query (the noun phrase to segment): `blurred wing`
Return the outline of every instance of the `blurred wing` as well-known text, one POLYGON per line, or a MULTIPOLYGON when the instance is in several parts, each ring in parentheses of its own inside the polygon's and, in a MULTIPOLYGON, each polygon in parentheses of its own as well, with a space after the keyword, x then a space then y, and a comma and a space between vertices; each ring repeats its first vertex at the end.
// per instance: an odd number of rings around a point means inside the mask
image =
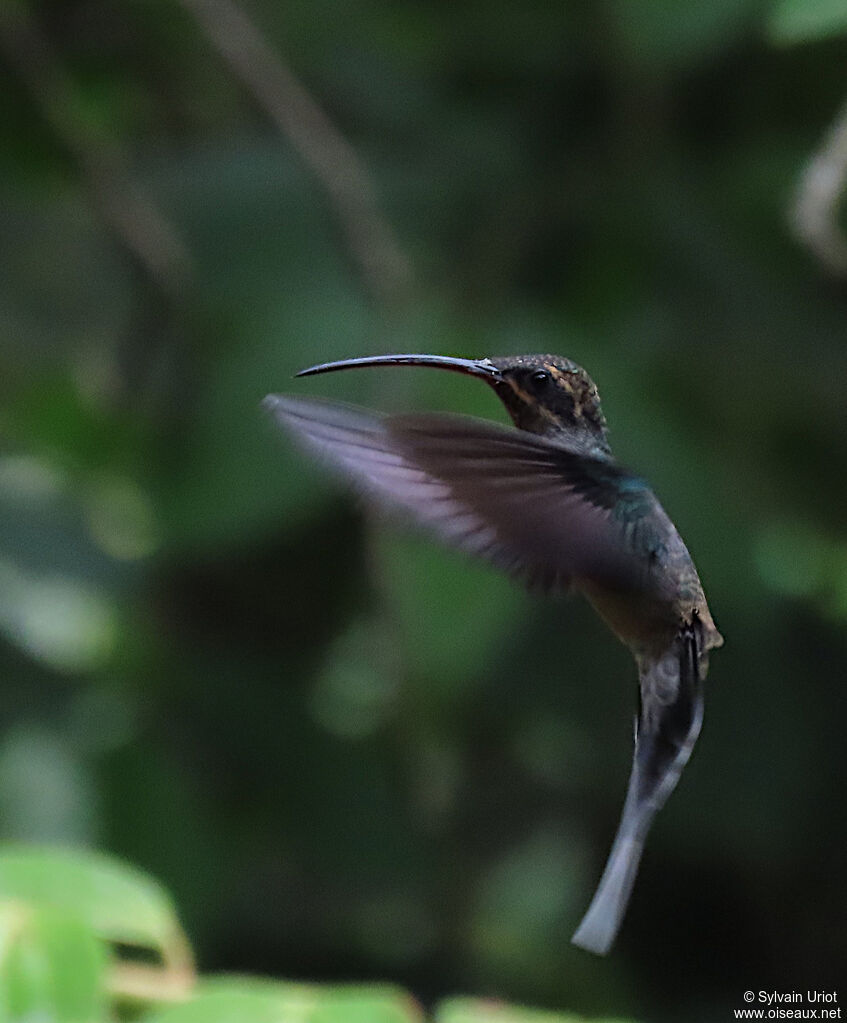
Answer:
POLYGON ((384 506, 406 512, 451 545, 485 557, 501 567, 548 587, 567 585, 572 578, 585 577, 615 585, 637 587, 643 584, 645 557, 640 549, 651 533, 639 525, 658 504, 646 485, 613 463, 570 451, 527 433, 476 420, 444 415, 387 417, 331 402, 272 394, 264 403, 280 425, 296 436, 306 448, 346 474, 358 488, 384 506), (621 501, 627 513, 621 518, 621 501))

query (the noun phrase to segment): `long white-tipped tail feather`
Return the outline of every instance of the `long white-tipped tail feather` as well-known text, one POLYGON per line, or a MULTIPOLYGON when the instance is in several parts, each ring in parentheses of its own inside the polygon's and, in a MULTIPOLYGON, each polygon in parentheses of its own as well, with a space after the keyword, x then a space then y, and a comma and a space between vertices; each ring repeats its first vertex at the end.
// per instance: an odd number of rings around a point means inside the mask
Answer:
MULTIPOLYGON (((591 903, 578 928, 571 939, 573 944, 597 955, 606 955, 613 944, 622 923, 633 887, 644 846, 643 838, 638 837, 633 826, 633 821, 625 810, 620 829, 616 837, 602 876, 591 903)), ((638 813, 634 806, 630 813, 638 813)))

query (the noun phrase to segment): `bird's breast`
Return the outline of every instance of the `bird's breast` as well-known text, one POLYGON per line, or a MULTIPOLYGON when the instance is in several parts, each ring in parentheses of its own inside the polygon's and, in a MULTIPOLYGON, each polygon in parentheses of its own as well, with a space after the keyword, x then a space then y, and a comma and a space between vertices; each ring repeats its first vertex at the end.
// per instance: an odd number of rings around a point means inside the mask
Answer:
POLYGON ((699 621, 702 632, 702 652, 721 646, 723 639, 712 620, 701 586, 688 581, 671 598, 651 590, 625 591, 589 580, 581 580, 576 584, 594 608, 620 640, 638 657, 659 657, 673 641, 681 626, 699 621))
POLYGON ((658 653, 667 648, 679 626, 679 618, 671 605, 645 593, 636 593, 617 590, 590 580, 580 580, 577 585, 591 605, 620 640, 635 653, 658 653))

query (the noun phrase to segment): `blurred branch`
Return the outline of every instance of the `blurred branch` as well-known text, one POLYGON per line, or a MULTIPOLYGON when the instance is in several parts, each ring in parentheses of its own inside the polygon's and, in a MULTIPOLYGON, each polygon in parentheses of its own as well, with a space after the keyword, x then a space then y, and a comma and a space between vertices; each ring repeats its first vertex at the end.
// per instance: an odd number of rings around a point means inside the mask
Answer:
POLYGON ((380 301, 394 305, 404 298, 411 281, 411 266, 378 207, 368 173, 355 151, 247 15, 231 0, 181 0, 182 4, 195 18, 218 51, 278 128, 290 141, 323 187, 346 240, 350 252, 372 294, 380 301))
POLYGON ((94 130, 83 115, 76 101, 73 82, 49 40, 22 4, 2 4, 0 8, 0 51, 26 88, 38 110, 74 163, 103 218, 133 260, 158 288, 172 295, 180 289, 189 273, 188 255, 176 231, 147 194, 127 178, 120 158, 114 147, 94 130))
POLYGON ((824 142, 805 168, 791 215, 792 226, 799 239, 808 246, 827 271, 836 277, 847 277, 847 242, 838 224, 838 209, 847 179, 847 103, 839 113, 824 142))
POLYGON ((193 971, 176 972, 172 971, 164 971, 158 967, 135 963, 119 962, 111 967, 108 984, 110 993, 117 998, 139 1002, 184 1002, 192 995, 196 982, 196 977, 193 971))

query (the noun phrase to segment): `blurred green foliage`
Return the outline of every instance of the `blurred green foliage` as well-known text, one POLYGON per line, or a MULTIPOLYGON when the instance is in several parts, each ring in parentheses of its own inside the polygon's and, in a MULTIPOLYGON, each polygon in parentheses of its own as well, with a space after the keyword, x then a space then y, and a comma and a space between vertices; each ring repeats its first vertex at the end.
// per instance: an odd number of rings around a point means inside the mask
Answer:
MULTIPOLYGON (((156 882, 120 861, 102 856, 52 848, 12 846, 0 849, 0 1019, 5 1023, 33 1020, 81 1023, 133 1018, 144 1023, 424 1023, 423 1011, 410 995, 388 985, 306 985, 245 976, 197 977, 189 948, 168 897, 156 882)), ((444 1002, 434 1013, 435 1023, 576 1023, 575 1017, 518 1008, 494 1001, 456 999, 444 1002)))
MULTIPOLYGON (((823 1, 558 4, 469 0, 451 5, 250 1, 248 14, 355 149, 415 275, 410 291, 391 305, 371 299, 315 172, 217 52, 187 4, 172 0, 17 0, 0 11, 0 680, 0 839, 74 844, 116 853, 161 878, 178 905, 202 968, 338 983, 392 981, 429 1006, 458 991, 588 1015, 696 1021, 725 1020, 746 987, 833 988, 847 958, 843 728, 847 598, 844 292, 788 234, 788 213, 799 178, 847 92, 844 10, 823 1), (349 496, 277 439, 257 406, 265 392, 292 388, 386 409, 445 408, 502 419, 492 395, 445 374, 375 372, 293 383, 291 373, 313 361, 393 350, 481 355, 553 350, 583 363, 599 383, 618 456, 650 478, 695 556, 727 646, 713 656, 704 736, 651 840, 625 928, 613 957, 597 961, 568 945, 611 841, 627 778, 634 683, 632 662, 582 604, 537 600, 492 572, 369 519, 349 496), (111 218, 103 194, 124 182, 138 189, 184 255, 152 274, 111 218), (104 161, 105 184, 86 162, 92 152, 104 161)), ((29 914, 15 953, 21 965, 3 1011, 34 997, 27 975, 50 973, 62 933, 79 932, 75 1019, 97 1015, 102 953, 77 905, 63 904, 29 914)), ((475 1018, 460 1002, 442 1010, 443 1020, 475 1018)))

